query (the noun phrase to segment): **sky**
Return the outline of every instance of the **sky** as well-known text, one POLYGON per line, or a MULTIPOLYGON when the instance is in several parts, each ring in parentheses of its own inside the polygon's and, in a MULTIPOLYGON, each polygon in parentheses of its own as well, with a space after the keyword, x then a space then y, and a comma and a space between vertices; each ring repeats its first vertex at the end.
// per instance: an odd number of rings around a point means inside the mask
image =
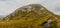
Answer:
POLYGON ((7 15, 13 12, 18 8, 28 4, 40 4, 47 8, 47 9, 57 15, 60 15, 60 0, 0 0, 0 15, 7 15))

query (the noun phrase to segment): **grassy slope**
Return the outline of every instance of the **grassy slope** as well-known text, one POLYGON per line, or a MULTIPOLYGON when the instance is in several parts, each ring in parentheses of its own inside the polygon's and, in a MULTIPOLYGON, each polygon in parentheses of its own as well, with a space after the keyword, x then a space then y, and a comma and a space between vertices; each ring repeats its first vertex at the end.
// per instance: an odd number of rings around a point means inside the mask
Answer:
MULTIPOLYGON (((46 16, 46 14, 42 14, 40 17, 32 12, 26 15, 29 17, 24 16, 27 18, 23 18, 18 20, 13 20, 0 22, 0 28, 29 28, 27 27, 32 28, 41 28, 41 26, 40 26, 43 22, 47 21, 48 18, 49 20, 49 16, 50 18, 52 14, 48 13, 46 16), (31 17, 31 16, 35 16, 36 17, 31 17), (42 16, 42 17, 41 18, 41 16, 42 16)), ((16 17, 15 16, 15 18, 16 18, 16 17)))
MULTIPOLYGON (((26 28, 24 27, 28 28, 26 27, 38 28, 39 27, 40 28, 40 24, 44 22, 45 21, 47 20, 41 19, 37 19, 37 20, 30 18, 26 20, 25 19, 15 20, 11 20, 7 22, 8 21, 2 22, 0 22, 0 28, 26 28)), ((45 17, 46 19, 48 18, 46 17, 45 17)))
MULTIPOLYGON (((15 13, 17 14, 14 16, 11 15, 6 17, 9 17, 10 20, 8 21, 1 21, 0 24, 0 28, 42 28, 42 26, 39 26, 44 22, 48 20, 46 19, 55 19, 55 15, 44 8, 44 10, 39 10, 42 8, 37 6, 40 6, 38 5, 31 5, 36 8, 35 9, 34 11, 30 11, 29 13, 23 12, 22 12, 18 9, 20 11, 16 12, 18 13, 14 12, 15 13), (45 12, 47 13, 44 13, 45 12), (40 13, 42 14, 39 14, 40 13)), ((22 9, 27 9, 24 7, 22 7, 22 9)), ((60 18, 58 17, 57 17, 58 19, 60 18)), ((59 25, 58 24, 58 26, 59 26, 59 25)))
POLYGON ((58 20, 57 27, 60 28, 60 16, 57 15, 56 18, 57 16, 58 20))

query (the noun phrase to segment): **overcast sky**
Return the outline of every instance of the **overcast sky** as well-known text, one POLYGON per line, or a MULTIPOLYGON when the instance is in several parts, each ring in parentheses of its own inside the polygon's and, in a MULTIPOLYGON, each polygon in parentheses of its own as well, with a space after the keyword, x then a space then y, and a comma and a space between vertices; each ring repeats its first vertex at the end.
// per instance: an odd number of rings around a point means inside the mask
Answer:
POLYGON ((17 9, 18 8, 24 5, 31 4, 35 3, 36 5, 36 3, 39 4, 43 5, 45 7, 49 10, 57 15, 60 15, 60 0, 0 0, 0 15, 6 15, 11 13, 17 9))

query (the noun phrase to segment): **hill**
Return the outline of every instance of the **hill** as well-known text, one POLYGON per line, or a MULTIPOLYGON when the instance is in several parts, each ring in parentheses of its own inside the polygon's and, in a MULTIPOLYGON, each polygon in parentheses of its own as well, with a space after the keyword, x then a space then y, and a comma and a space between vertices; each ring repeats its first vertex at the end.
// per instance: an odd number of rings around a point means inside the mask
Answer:
MULTIPOLYGON (((31 5, 27 5, 17 9, 12 13, 9 15, 3 18, 3 24, 1 21, 0 24, 1 22, 0 27, 3 28, 10 28, 8 27, 13 28, 42 28, 41 24, 45 22, 49 19, 54 20, 54 19, 58 19, 58 16, 57 16, 51 12, 41 5, 39 4, 29 4, 31 5)), ((52 26, 52 28, 53 28, 53 27, 52 26)))
POLYGON ((44 7, 39 4, 29 4, 31 5, 24 6, 20 8, 16 9, 16 11, 15 11, 9 15, 4 18, 4 19, 9 20, 13 20, 18 19, 16 20, 24 18, 24 17, 28 18, 26 17, 37 18, 42 17, 40 18, 47 16, 54 16, 54 14, 53 13, 49 11, 44 7))

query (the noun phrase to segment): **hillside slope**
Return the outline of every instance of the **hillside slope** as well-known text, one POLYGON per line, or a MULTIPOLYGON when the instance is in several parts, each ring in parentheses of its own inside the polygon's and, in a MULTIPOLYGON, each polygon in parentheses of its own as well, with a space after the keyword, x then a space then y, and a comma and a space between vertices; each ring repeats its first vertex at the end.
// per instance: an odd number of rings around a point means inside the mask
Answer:
POLYGON ((0 22, 1 23, 0 26, 1 28, 5 27, 6 28, 10 28, 8 27, 13 28, 41 28, 41 26, 40 25, 45 22, 49 19, 55 20, 53 19, 59 19, 54 15, 56 14, 54 14, 46 9, 46 8, 39 4, 29 4, 31 5, 27 5, 20 8, 16 9, 16 11, 15 11, 9 15, 4 18, 3 19, 4 23, 0 22))

